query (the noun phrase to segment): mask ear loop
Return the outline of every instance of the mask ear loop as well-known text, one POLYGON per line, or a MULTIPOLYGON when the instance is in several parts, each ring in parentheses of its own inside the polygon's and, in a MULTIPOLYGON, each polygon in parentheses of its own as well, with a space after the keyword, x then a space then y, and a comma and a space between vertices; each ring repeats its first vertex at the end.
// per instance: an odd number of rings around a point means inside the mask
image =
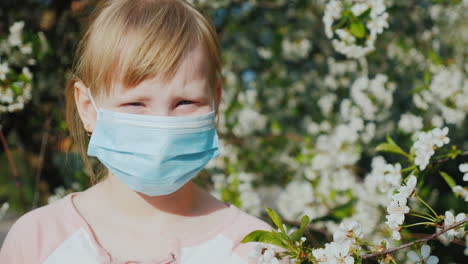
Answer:
POLYGON ((92 104, 97 114, 98 110, 98 109, 91 93, 91 92, 90 88, 87 88, 88 94, 92 104))
MULTIPOLYGON (((96 112, 97 115, 98 110, 95 102, 91 93, 91 92, 90 88, 87 88, 88 94, 92 104, 96 112)), ((92 134, 92 132, 86 131, 88 137, 89 135, 89 138, 92 134)))
POLYGON ((212 106, 212 110, 214 113, 216 109, 215 108, 215 101, 212 101, 211 106, 212 106))

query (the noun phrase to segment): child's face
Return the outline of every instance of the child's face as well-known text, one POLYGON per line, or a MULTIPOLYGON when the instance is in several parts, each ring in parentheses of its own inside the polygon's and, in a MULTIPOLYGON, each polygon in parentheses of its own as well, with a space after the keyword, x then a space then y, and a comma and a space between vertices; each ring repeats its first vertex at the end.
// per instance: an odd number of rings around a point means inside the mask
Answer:
MULTIPOLYGON (((93 97, 98 107, 115 111, 135 114, 165 116, 191 116, 200 115, 211 111, 214 98, 210 92, 209 81, 205 67, 204 52, 198 45, 186 55, 178 69, 171 80, 164 82, 157 76, 154 78, 145 80, 133 88, 125 89, 120 82, 114 87, 109 96, 93 97)), ((79 113, 82 120, 87 131, 92 131, 94 127, 96 114, 91 104, 85 88, 82 83, 76 82, 75 89, 76 101, 79 113)), ((218 85, 218 96, 220 96, 220 85, 218 85)))

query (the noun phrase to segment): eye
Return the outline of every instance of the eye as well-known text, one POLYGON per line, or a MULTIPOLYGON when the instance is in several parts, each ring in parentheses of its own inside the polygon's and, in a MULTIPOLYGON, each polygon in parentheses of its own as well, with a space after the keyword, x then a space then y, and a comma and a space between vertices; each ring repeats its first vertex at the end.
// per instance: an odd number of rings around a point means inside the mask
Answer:
POLYGON ((182 105, 192 104, 195 102, 188 100, 182 100, 178 102, 177 105, 177 106, 182 105))
POLYGON ((125 103, 124 106, 144 106, 144 104, 140 102, 133 102, 129 103, 125 103))

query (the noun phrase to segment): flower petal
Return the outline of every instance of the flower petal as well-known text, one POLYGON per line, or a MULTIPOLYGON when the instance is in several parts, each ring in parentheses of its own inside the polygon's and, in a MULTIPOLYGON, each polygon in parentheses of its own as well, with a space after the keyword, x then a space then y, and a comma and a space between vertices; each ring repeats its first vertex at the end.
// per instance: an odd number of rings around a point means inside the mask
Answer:
POLYGON ((439 261, 438 257, 436 256, 430 256, 427 260, 427 264, 437 264, 439 261))
POLYGON ((430 246, 429 246, 426 244, 422 246, 421 249, 421 254, 424 259, 428 258, 430 254, 431 250, 430 246))
POLYGON ((417 262, 415 261, 420 261, 420 257, 418 255, 415 251, 409 251, 407 254, 407 255, 411 260, 417 262))

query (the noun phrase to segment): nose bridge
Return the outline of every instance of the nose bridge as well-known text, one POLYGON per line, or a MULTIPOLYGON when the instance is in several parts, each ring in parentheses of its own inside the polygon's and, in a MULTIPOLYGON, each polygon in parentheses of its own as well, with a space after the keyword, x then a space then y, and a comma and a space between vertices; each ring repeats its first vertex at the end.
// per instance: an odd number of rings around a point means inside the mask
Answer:
POLYGON ((150 95, 150 112, 149 114, 157 116, 170 116, 172 113, 175 101, 174 100, 184 93, 184 80, 181 78, 174 78, 171 80, 164 80, 166 81, 158 80, 154 83, 150 83, 148 87, 150 88, 148 91, 150 95))
POLYGON ((151 115, 160 116, 169 116, 171 112, 171 103, 170 98, 166 95, 160 94, 156 94, 152 96, 151 101, 151 106, 150 111, 151 109, 151 115))

